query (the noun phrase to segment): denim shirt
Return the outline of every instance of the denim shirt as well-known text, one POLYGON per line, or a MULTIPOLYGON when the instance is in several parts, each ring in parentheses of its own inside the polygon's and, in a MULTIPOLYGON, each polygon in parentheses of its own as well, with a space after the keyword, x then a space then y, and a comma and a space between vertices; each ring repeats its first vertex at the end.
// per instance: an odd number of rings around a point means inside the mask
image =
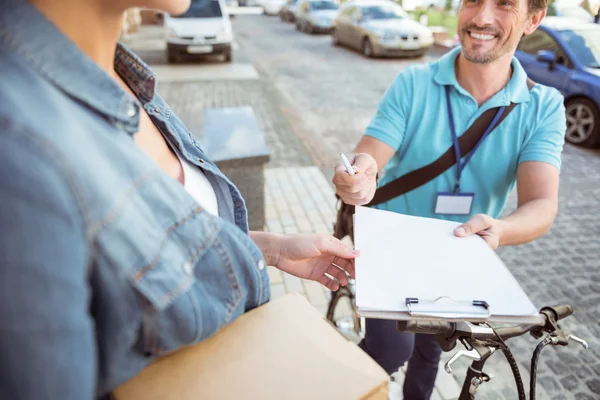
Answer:
POLYGON ((202 341, 246 311, 268 301, 271 292, 262 253, 249 238, 246 206, 238 190, 215 166, 155 90, 156 77, 142 61, 122 46, 118 46, 114 67, 138 98, 134 99, 26 1, 6 0, 0 10, 0 355, 0 397, 14 399, 89 399, 106 397, 115 387, 134 376, 156 357, 189 344, 202 341), (169 177, 133 141, 137 128, 142 106, 167 140, 179 149, 183 156, 203 170, 217 194, 220 218, 204 211, 174 178, 169 177))

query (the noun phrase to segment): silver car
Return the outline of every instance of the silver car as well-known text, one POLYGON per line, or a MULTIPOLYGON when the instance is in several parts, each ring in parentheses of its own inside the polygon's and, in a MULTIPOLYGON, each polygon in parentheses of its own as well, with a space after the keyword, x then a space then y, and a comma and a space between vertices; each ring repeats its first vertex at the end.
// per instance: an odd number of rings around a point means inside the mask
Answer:
POLYGON ((338 14, 339 8, 338 4, 330 0, 302 0, 296 12, 296 29, 308 33, 330 33, 333 29, 333 23, 338 14))
POLYGON ((433 34, 428 28, 411 19, 399 5, 386 0, 358 0, 345 3, 334 23, 335 27, 332 36, 334 45, 342 45, 361 50, 366 57, 386 56, 422 56, 434 43, 433 34))

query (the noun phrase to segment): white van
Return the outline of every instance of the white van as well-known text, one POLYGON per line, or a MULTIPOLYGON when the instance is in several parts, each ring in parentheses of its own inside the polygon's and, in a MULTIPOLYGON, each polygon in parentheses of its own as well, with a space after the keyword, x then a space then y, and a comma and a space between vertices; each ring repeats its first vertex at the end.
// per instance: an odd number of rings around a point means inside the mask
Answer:
POLYGON ((187 55, 202 54, 222 54, 227 62, 232 62, 232 51, 233 33, 226 5, 224 0, 192 0, 190 8, 182 15, 165 15, 164 25, 166 30, 167 42, 167 57, 169 62, 175 62, 187 55))

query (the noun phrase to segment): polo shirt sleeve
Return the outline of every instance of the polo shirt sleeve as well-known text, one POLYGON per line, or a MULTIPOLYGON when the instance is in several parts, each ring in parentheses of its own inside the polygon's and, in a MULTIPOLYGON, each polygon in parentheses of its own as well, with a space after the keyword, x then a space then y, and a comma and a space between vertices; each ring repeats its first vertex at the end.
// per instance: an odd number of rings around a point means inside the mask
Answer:
POLYGON ((538 116, 538 120, 530 137, 522 149, 519 159, 519 164, 528 161, 536 161, 549 163, 559 169, 561 166, 561 155, 564 144, 564 140, 566 131, 566 117, 565 108, 563 102, 563 96, 556 89, 551 89, 547 95, 550 100, 543 101, 538 116))
POLYGON ((394 81, 388 88, 378 105, 376 113, 370 122, 366 130, 365 135, 370 136, 382 141, 397 151, 400 147, 404 138, 407 121, 408 107, 412 102, 411 77, 411 68, 407 68, 399 73, 394 81))

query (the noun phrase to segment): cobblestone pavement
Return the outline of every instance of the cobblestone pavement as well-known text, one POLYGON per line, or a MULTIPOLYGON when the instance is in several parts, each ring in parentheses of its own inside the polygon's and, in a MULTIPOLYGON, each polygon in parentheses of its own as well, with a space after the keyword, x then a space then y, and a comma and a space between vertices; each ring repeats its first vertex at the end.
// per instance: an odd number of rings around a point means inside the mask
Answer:
MULTIPOLYGON (((329 183, 330 172, 340 150, 349 150, 359 138, 372 115, 379 99, 398 71, 411 63, 432 59, 400 60, 368 60, 350 50, 334 48, 328 36, 310 36, 296 32, 293 26, 265 16, 243 16, 235 19, 234 26, 239 47, 234 55, 236 62, 251 62, 260 74, 259 80, 173 83, 160 87, 161 94, 191 127, 198 126, 202 108, 248 105, 253 107, 273 154, 266 174, 267 230, 281 232, 328 232, 334 217, 333 192, 329 183), (311 182, 306 188, 302 182, 311 182)), ((591 347, 587 352, 574 346, 546 349, 542 354, 538 370, 538 399, 600 399, 600 250, 598 215, 600 211, 600 153, 566 145, 561 180, 560 211, 554 226, 545 237, 527 245, 500 249, 498 253, 537 306, 566 302, 575 306, 576 314, 563 322, 566 330, 587 340, 591 347)), ((501 354, 492 356, 486 371, 496 377, 480 389, 481 399, 517 399, 512 375, 501 354)), ((297 279, 270 268, 274 298, 292 290, 301 292, 324 313, 329 293, 318 285, 297 279)), ((455 381, 441 371, 435 399, 454 399, 466 367, 465 363, 456 366, 455 381)), ((519 363, 524 379, 528 380, 529 360, 536 343, 530 336, 509 341, 519 363)), ((157 53, 148 53, 146 57, 156 63, 165 63, 157 53)), ((513 196, 505 213, 515 208, 516 200, 513 196)))

